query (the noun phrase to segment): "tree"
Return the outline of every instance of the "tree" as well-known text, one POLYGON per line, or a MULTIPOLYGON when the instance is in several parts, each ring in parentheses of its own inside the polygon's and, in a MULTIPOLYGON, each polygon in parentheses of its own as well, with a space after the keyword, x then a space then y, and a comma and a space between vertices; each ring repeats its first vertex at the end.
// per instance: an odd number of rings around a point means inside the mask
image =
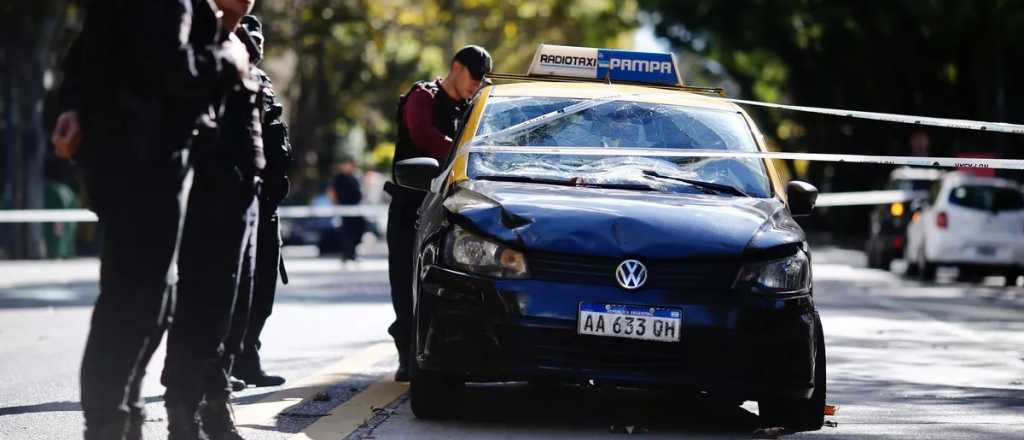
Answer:
MULTIPOLYGON (((1021 83, 1009 80, 1024 74, 1024 66, 1013 50, 1024 44, 1024 3, 1000 0, 963 2, 954 0, 839 1, 807 0, 740 0, 725 2, 707 0, 673 1, 665 0, 641 0, 641 7, 658 14, 657 32, 679 46, 688 48, 717 63, 742 86, 743 93, 756 99, 865 110, 1011 122, 1024 120, 1024 104, 1006 98, 1023 93, 1021 83)), ((787 150, 879 154, 955 154, 973 151, 992 151, 1000 157, 1021 157, 1022 139, 1012 136, 846 120, 788 112, 766 112, 756 109, 773 139, 787 150), (909 139, 922 131, 929 136, 931 148, 911 150, 909 139)), ((880 184, 885 175, 866 179, 857 167, 812 166, 811 177, 837 188, 866 188, 880 184), (825 170, 834 169, 836 179, 825 180, 825 170)))
POLYGON ((346 148, 345 141, 363 137, 368 148, 387 144, 395 138, 394 119, 398 96, 408 90, 413 81, 432 78, 447 71, 449 58, 463 44, 479 44, 491 50, 498 71, 523 72, 539 42, 586 45, 618 44, 635 25, 636 4, 631 0, 601 0, 579 1, 557 0, 444 0, 422 1, 398 0, 282 0, 264 2, 259 11, 267 24, 269 52, 268 68, 288 99, 293 145, 301 164, 297 169, 297 190, 307 195, 317 191, 316 184, 324 182, 337 155, 346 148))
MULTIPOLYGON (((3 146, 1 178, 3 186, 0 208, 15 209, 43 209, 44 195, 44 163, 49 147, 44 114, 46 97, 55 82, 55 68, 62 53, 66 24, 69 17, 73 18, 76 8, 65 1, 51 0, 5 2, 0 6, 0 65, 5 66, 0 72, 0 141, 3 146)), ((6 246, 13 256, 23 258, 39 258, 45 255, 41 223, 27 224, 5 225, 6 246)))

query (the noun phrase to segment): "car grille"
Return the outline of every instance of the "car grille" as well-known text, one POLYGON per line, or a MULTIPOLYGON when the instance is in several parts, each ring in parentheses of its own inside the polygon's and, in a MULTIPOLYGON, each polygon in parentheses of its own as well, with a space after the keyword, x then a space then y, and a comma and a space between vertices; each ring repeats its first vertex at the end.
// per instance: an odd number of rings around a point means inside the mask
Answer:
POLYGON ((545 365, 562 367, 647 372, 711 371, 720 374, 734 370, 739 365, 736 361, 737 348, 726 335, 688 333, 682 343, 669 344, 660 342, 578 335, 572 330, 560 329, 498 327, 498 336, 507 349, 515 355, 545 365))
MULTIPOLYGON (((664 260, 662 261, 644 261, 648 270, 648 281, 646 287, 666 289, 696 288, 711 289, 726 289, 731 287, 738 273, 739 262, 727 260, 664 260)), ((617 285, 614 272, 623 259, 596 257, 585 257, 565 254, 531 253, 528 257, 529 268, 533 277, 542 280, 607 285, 617 285)))

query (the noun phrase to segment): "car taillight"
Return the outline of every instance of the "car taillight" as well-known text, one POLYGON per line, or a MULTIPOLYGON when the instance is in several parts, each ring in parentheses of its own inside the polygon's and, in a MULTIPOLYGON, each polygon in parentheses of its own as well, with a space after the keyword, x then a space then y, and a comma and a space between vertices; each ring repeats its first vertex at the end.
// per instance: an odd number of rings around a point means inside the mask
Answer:
POLYGON ((902 249, 904 245, 904 241, 905 241, 903 236, 896 236, 892 241, 892 246, 897 249, 902 249))
POLYGON ((939 212, 936 217, 936 224, 939 228, 944 229, 948 229, 948 215, 944 212, 939 212))

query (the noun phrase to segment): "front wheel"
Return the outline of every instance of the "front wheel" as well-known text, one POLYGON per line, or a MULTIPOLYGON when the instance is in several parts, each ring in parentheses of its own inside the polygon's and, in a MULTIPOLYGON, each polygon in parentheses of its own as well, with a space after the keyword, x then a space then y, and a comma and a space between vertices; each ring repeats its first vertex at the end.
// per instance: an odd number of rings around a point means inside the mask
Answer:
POLYGON ((923 281, 932 281, 935 279, 937 270, 935 264, 929 262, 923 249, 922 249, 918 256, 918 259, 916 263, 918 276, 923 281))
MULTIPOLYGON (((456 415, 461 405, 465 388, 465 378, 459 374, 425 370, 419 367, 417 359, 417 346, 421 338, 420 332, 426 333, 425 326, 417 319, 422 317, 422 313, 416 313, 413 323, 414 330, 411 341, 409 360, 410 384, 410 405, 413 413, 417 418, 429 420, 449 419, 456 415)), ((424 306, 421 302, 418 306, 424 306)))
POLYGON ((410 383, 410 403, 413 414, 418 418, 430 420, 447 419, 454 417, 457 413, 461 405, 465 387, 465 379, 452 374, 423 370, 419 368, 415 360, 411 360, 410 365, 411 372, 410 383))
POLYGON ((790 432, 819 430, 824 425, 824 413, 826 398, 826 362, 825 347, 822 327, 819 316, 815 312, 815 349, 814 372, 814 391, 810 399, 767 399, 758 401, 761 423, 762 427, 782 427, 790 432))

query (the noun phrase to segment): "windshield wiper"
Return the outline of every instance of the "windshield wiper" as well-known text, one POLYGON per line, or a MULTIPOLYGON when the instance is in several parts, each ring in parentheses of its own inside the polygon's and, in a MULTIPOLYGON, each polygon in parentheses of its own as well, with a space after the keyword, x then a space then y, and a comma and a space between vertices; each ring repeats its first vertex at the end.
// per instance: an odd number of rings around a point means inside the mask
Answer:
POLYGON ((652 170, 642 170, 642 173, 646 176, 671 180, 681 182, 707 190, 715 192, 729 194, 744 197, 751 197, 747 194, 738 188, 728 185, 684 178, 666 175, 652 170))
POLYGON ((575 186, 575 183, 567 179, 562 179, 544 178, 525 176, 503 175, 478 175, 473 178, 476 180, 485 180, 507 182, 523 182, 549 184, 567 186, 575 186))
POLYGON ((475 180, 484 180, 508 182, 523 182, 578 187, 618 189, 652 191, 657 190, 649 185, 638 183, 599 183, 587 182, 585 179, 576 177, 568 179, 560 179, 544 178, 525 176, 499 175, 479 175, 474 177, 475 180))

